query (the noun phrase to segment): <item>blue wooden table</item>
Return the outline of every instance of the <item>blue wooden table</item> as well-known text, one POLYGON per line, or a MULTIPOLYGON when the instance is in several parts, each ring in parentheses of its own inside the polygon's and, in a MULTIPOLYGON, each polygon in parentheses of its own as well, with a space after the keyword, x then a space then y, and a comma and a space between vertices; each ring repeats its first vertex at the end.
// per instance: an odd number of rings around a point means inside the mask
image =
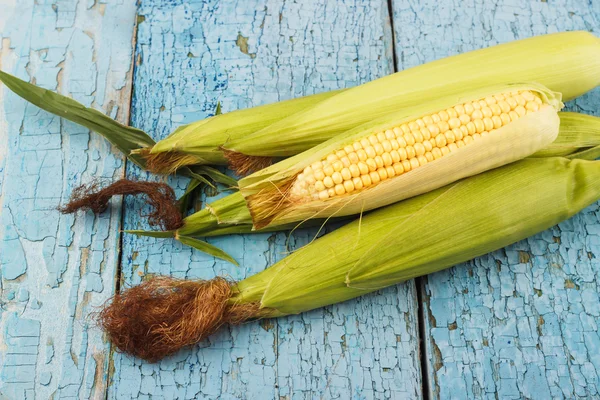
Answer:
MULTIPOLYGON (((250 323, 222 331, 195 347, 153 365, 115 352, 88 316, 120 287, 137 284, 149 272, 189 278, 208 278, 221 274, 238 280, 262 270, 284 256, 287 233, 242 235, 210 239, 242 262, 239 268, 170 241, 121 234, 121 229, 145 228, 136 200, 115 201, 109 211, 95 218, 92 214, 60 215, 55 208, 68 198, 73 188, 96 178, 115 180, 124 176, 157 180, 129 163, 100 136, 37 109, 0 86, 0 399, 238 399, 411 399, 415 398, 550 399, 599 398, 600 360, 600 298, 600 208, 598 204, 546 232, 463 265, 354 300, 296 316, 250 323)), ((213 115, 217 101, 227 111, 359 84, 411 66, 472 49, 549 32, 582 29, 600 34, 600 2, 593 0, 389 0, 193 0, 0 0, 0 69, 73 98, 161 138, 181 124, 213 115)), ((570 103, 568 108, 600 116, 600 89, 570 103)), ((315 231, 305 230, 292 235, 293 248, 308 243, 315 231)), ((174 178, 168 181, 181 193, 187 181, 174 178)))

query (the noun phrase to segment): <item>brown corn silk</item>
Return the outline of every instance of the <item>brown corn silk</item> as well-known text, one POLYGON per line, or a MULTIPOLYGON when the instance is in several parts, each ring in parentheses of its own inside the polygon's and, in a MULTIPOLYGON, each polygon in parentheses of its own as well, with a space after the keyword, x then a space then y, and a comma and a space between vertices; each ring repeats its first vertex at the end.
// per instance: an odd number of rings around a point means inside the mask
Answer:
POLYGON ((224 323, 239 323, 247 319, 295 314, 353 298, 419 276, 432 273, 493 251, 544 230, 572 216, 600 198, 600 162, 550 157, 527 159, 470 177, 436 190, 372 212, 309 244, 267 269, 234 285, 228 283, 231 293, 222 287, 222 278, 205 281, 169 281, 164 290, 161 278, 152 278, 140 289, 132 288, 117 296, 101 313, 117 319, 117 323, 101 323, 119 349, 150 360, 156 360, 181 348, 201 340, 224 323), (227 307, 241 307, 248 306, 236 321, 230 319, 227 307), (144 316, 131 315, 118 319, 122 311, 129 314, 129 310, 139 310, 144 316), (180 285, 189 285, 192 294, 184 295, 176 288, 180 285), (220 295, 214 295, 211 288, 218 282, 220 295), (187 331, 182 324, 204 327, 187 331), (155 348, 150 344, 166 342, 168 346, 155 348), (134 343, 149 343, 141 350, 134 343), (227 306, 223 305, 228 295, 227 306), (202 301, 189 301, 198 298, 202 301))

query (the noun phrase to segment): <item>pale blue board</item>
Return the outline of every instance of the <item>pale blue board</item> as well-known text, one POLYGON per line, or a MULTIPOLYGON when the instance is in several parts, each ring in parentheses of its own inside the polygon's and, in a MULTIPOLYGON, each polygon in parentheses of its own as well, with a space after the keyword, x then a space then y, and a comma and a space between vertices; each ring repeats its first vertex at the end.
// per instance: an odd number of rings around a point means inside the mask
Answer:
MULTIPOLYGON (((118 207, 98 218, 91 215, 63 216, 55 208, 70 195, 74 187, 95 177, 113 180, 124 175, 123 157, 104 140, 80 127, 29 105, 0 85, 0 398, 13 400, 61 398, 104 399, 107 385, 109 348, 98 329, 90 326, 88 314, 112 294, 118 258, 120 211, 118 207)), ((61 92, 126 122, 128 118, 131 83, 132 42, 135 20, 135 1, 110 0, 104 1, 71 0, 65 1, 0 0, 0 68, 43 87, 61 92)))
MULTIPOLYGON (((204 1, 142 0, 139 12, 141 19, 137 36, 132 123, 161 139, 180 124, 212 115, 218 100, 226 111, 358 84, 393 72, 391 31, 387 3, 377 1, 250 1, 246 0, 204 1)), ((361 299, 292 317, 253 323, 224 330, 196 347, 154 365, 115 353, 109 398, 208 398, 213 399, 420 398, 421 390, 415 285, 411 282, 361 299)), ((210 278, 218 274, 240 279, 263 269, 282 257, 285 249, 286 234, 260 234, 210 239, 211 243, 221 246, 242 263, 238 268, 170 241, 123 236, 123 279, 126 285, 137 284, 146 273, 158 273, 190 278, 210 278)), ((137 202, 126 201, 125 228, 138 228, 146 226, 136 210, 137 202)), ((293 249, 307 243, 315 231, 296 233, 291 241, 293 249)), ((147 177, 131 166, 127 171, 130 177, 147 177)), ((170 181, 183 190, 185 181, 170 181)))
MULTIPOLYGON (((428 277, 424 280, 423 297, 428 386, 430 398, 455 399, 550 399, 599 398, 600 358, 600 339, 597 326, 600 314, 598 294, 600 281, 600 209, 597 203, 568 221, 539 235, 474 261, 428 277)), ((464 51, 539 34, 570 30, 588 30, 600 36, 600 2, 577 0, 520 1, 514 0, 466 0, 458 2, 428 0, 424 1, 394 1, 394 23, 398 64, 401 69, 464 51)), ((600 90, 595 90, 568 105, 571 109, 600 116, 600 90)))

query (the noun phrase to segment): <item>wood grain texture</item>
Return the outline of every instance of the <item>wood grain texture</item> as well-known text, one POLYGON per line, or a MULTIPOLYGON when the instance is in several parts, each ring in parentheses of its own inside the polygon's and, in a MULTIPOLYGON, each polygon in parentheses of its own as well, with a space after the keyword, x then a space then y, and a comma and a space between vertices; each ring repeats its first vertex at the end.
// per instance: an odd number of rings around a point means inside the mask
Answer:
MULTIPOLYGON (((489 255, 426 278, 422 287, 427 361, 428 389, 431 398, 452 399, 504 399, 597 398, 600 373, 600 337, 597 330, 599 311, 598 291, 600 282, 600 209, 597 203, 573 218, 541 234, 489 255)), ((394 0, 393 7, 397 57, 400 69, 465 51, 512 40, 551 32, 583 29, 600 35, 600 3, 593 1, 548 1, 478 0, 439 2, 394 0)), ((569 109, 599 115, 600 91, 595 90, 568 105, 569 109)))
MULTIPOLYGON (((118 257, 119 208, 96 219, 89 215, 63 216, 55 208, 68 197, 75 186, 97 177, 111 180, 124 175, 123 158, 104 140, 82 128, 31 106, 4 88, 0 88, 0 398, 16 399, 87 398, 101 399, 105 397, 109 353, 100 331, 90 326, 88 314, 112 293, 118 257)), ((43 87, 71 96, 84 104, 101 110, 125 123, 128 119, 131 84, 132 45, 135 17, 135 1, 121 0, 92 1, 82 0, 37 1, 29 0, 2 0, 0 7, 0 68, 43 87)))
MULTIPOLYGON (((143 0, 139 11, 133 108, 133 124, 162 138, 180 124, 211 116, 219 100, 226 111, 354 85, 393 72, 391 32, 386 2, 353 0, 339 1, 209 1, 143 0)), ((411 282, 361 299, 292 317, 252 323, 222 331, 194 349, 184 351, 157 364, 150 364, 115 353, 109 398, 305 399, 318 398, 417 398, 421 396, 415 287, 411 282)), ((218 274, 240 279, 264 269, 285 255, 286 234, 262 234, 213 238, 210 242, 225 249, 242 264, 239 268, 192 250, 173 241, 123 236, 123 279, 125 285, 137 284, 147 274, 158 273, 190 278, 210 278, 218 274)), ((289 240, 292 250, 309 242, 316 231, 302 230, 289 240)), ((126 211, 125 228, 140 228, 145 226, 137 211, 126 211)), ((147 177, 132 167, 127 169, 129 177, 147 177)), ((171 180, 172 184, 183 190, 185 180, 171 180)), ((140 204, 129 200, 127 210, 136 210, 140 204)))

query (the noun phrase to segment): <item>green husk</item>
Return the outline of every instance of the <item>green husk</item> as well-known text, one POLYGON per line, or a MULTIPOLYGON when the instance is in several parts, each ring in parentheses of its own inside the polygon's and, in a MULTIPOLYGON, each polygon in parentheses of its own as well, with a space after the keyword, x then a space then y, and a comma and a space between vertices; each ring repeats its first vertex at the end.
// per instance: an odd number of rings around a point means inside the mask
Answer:
POLYGON ((543 35, 461 54, 411 68, 376 80, 348 90, 251 134, 229 142, 223 146, 229 150, 253 156, 272 156, 285 157, 300 153, 356 126, 407 106, 411 106, 443 96, 462 93, 467 90, 486 85, 519 82, 534 81, 562 94, 565 101, 575 98, 600 84, 600 40, 589 32, 579 31, 543 35))
POLYGON ((556 113, 562 106, 560 94, 554 93, 537 83, 486 87, 464 92, 459 96, 454 95, 424 103, 417 107, 397 112, 367 123, 343 133, 311 149, 266 168, 240 180, 238 186, 248 205, 255 228, 259 229, 271 225, 287 224, 317 218, 352 215, 380 207, 436 189, 452 182, 529 156, 553 142, 558 134, 560 121, 556 113), (527 90, 537 93, 545 103, 550 105, 533 114, 529 114, 500 128, 497 132, 405 174, 389 179, 365 189, 341 196, 332 197, 325 200, 291 196, 288 191, 298 175, 308 166, 327 157, 327 155, 375 132, 382 132, 404 123, 465 102, 481 99, 492 95, 522 90, 527 90))
POLYGON ((600 161, 569 160, 565 158, 552 157, 527 159, 471 177, 436 190, 375 211, 313 242, 262 272, 237 283, 235 295, 230 303, 241 304, 257 302, 273 316, 299 313, 356 297, 369 292, 419 276, 426 275, 496 250, 544 230, 572 216, 600 198, 600 161))
MULTIPOLYGON (((130 230, 125 232, 139 235, 163 238, 171 238, 177 235, 196 237, 206 237, 230 234, 243 234, 257 232, 268 232, 295 228, 299 224, 292 224, 280 226, 270 226, 263 229, 253 230, 251 216, 241 193, 236 192, 211 203, 205 208, 185 218, 183 227, 176 232, 172 231, 163 232, 136 230, 130 230)), ((557 154, 581 159, 592 160, 600 157, 599 151, 600 141, 600 118, 583 114, 568 112, 560 112, 560 128, 558 137, 554 142, 530 157, 547 157, 557 154)), ((314 219, 301 224, 300 226, 319 226, 325 221, 314 219)))

